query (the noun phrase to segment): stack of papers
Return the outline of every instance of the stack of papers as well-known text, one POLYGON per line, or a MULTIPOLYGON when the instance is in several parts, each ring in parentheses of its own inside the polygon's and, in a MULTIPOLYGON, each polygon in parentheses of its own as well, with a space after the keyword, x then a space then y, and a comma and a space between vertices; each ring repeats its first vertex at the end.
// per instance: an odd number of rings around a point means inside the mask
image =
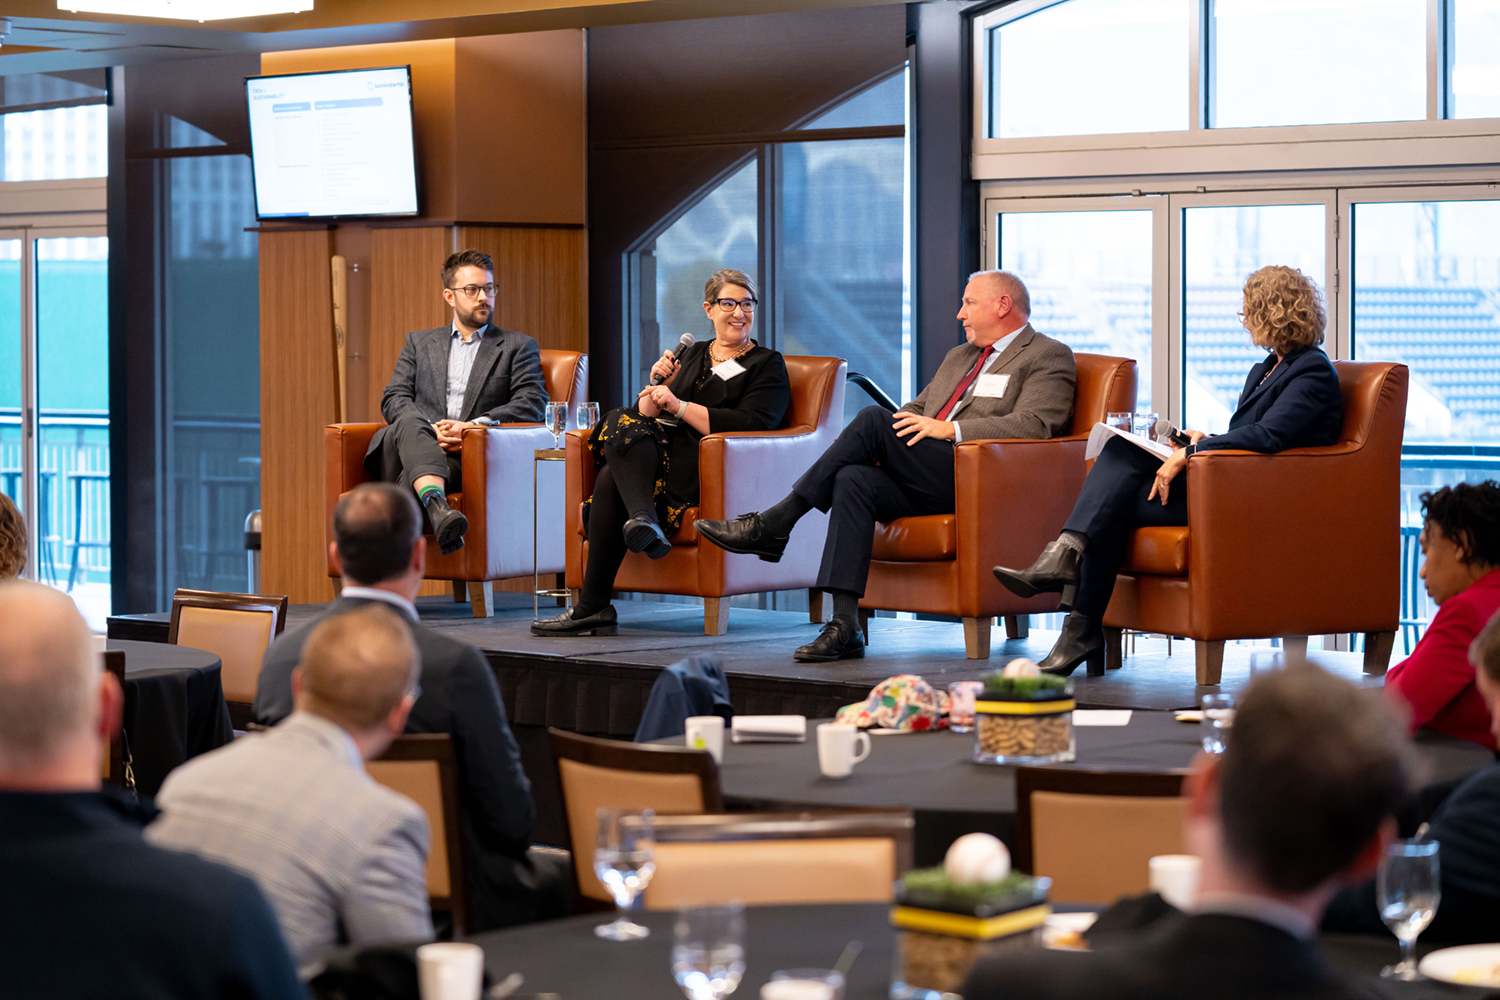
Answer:
POLYGON ((807 718, 802 715, 773 715, 751 716, 736 715, 732 720, 731 727, 732 743, 760 742, 793 743, 806 742, 807 718))

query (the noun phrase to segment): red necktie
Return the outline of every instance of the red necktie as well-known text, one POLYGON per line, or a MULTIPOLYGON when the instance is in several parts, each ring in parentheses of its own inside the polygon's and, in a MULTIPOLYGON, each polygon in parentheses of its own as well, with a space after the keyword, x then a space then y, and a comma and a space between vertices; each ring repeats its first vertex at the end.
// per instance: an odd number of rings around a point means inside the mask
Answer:
POLYGON ((947 420, 950 413, 956 406, 973 383, 994 350, 994 345, 992 344, 984 348, 970 372, 960 381, 950 399, 936 415, 936 420, 947 420))

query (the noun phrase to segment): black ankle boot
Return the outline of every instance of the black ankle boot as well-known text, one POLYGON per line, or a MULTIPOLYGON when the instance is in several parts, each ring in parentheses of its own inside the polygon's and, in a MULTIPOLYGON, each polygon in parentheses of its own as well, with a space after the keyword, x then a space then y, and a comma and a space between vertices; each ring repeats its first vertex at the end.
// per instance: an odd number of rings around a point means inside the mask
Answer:
POLYGON ((436 540, 443 554, 450 554, 462 548, 464 544, 464 535, 469 527, 464 513, 450 509, 442 492, 429 493, 424 503, 425 511, 436 540))
POLYGON ((1105 641, 1101 624, 1077 612, 1072 612, 1066 618, 1059 638, 1050 653, 1039 665, 1044 673, 1060 676, 1069 676, 1080 663, 1087 662, 1087 672, 1090 677, 1099 677, 1105 675, 1105 641))
POLYGON ((1061 592, 1060 610, 1071 610, 1079 581, 1082 552, 1058 539, 1049 543, 1030 567, 1020 570, 999 566, 993 568, 994 575, 1010 591, 1023 598, 1029 598, 1041 593, 1061 592))

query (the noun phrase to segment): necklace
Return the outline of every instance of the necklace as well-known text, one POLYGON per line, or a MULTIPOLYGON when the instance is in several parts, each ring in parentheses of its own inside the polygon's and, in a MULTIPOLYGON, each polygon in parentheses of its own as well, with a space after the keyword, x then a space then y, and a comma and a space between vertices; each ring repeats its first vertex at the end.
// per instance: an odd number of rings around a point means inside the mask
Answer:
POLYGON ((726 357, 720 357, 715 349, 718 346, 719 342, 716 337, 709 345, 709 352, 712 360, 716 363, 723 363, 723 362, 736 359, 746 353, 755 345, 747 338, 745 342, 738 350, 726 357))

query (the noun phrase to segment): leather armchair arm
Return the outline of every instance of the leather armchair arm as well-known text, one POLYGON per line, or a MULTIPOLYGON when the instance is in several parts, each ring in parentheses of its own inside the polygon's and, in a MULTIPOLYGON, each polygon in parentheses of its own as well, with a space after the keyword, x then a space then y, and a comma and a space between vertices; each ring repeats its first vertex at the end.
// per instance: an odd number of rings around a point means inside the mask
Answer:
POLYGON ((810 426, 803 425, 778 430, 716 433, 701 438, 699 451, 700 518, 724 519, 763 509, 786 496, 792 485, 822 453, 831 439, 810 426))
POLYGON ((472 549, 470 571, 484 579, 505 579, 533 572, 533 518, 535 510, 536 565, 539 572, 557 572, 563 568, 562 481, 545 467, 539 469, 533 506, 533 467, 535 450, 553 447, 553 435, 538 423, 508 423, 493 426, 464 428, 461 435, 461 459, 463 470, 463 506, 471 528, 466 549, 472 549), (472 559, 483 557, 483 567, 472 566, 472 559))
POLYGON ((572 430, 564 435, 566 480, 564 502, 564 528, 566 543, 566 561, 567 587, 575 588, 581 587, 584 567, 581 510, 581 503, 592 494, 597 476, 593 456, 587 446, 590 431, 572 430))
MULTIPOLYGON (((333 514, 340 496, 358 485, 371 479, 364 467, 365 456, 374 435, 385 424, 373 423, 346 423, 325 425, 325 550, 333 538, 333 514)), ((327 571, 330 576, 338 576, 332 557, 327 557, 327 571)))

